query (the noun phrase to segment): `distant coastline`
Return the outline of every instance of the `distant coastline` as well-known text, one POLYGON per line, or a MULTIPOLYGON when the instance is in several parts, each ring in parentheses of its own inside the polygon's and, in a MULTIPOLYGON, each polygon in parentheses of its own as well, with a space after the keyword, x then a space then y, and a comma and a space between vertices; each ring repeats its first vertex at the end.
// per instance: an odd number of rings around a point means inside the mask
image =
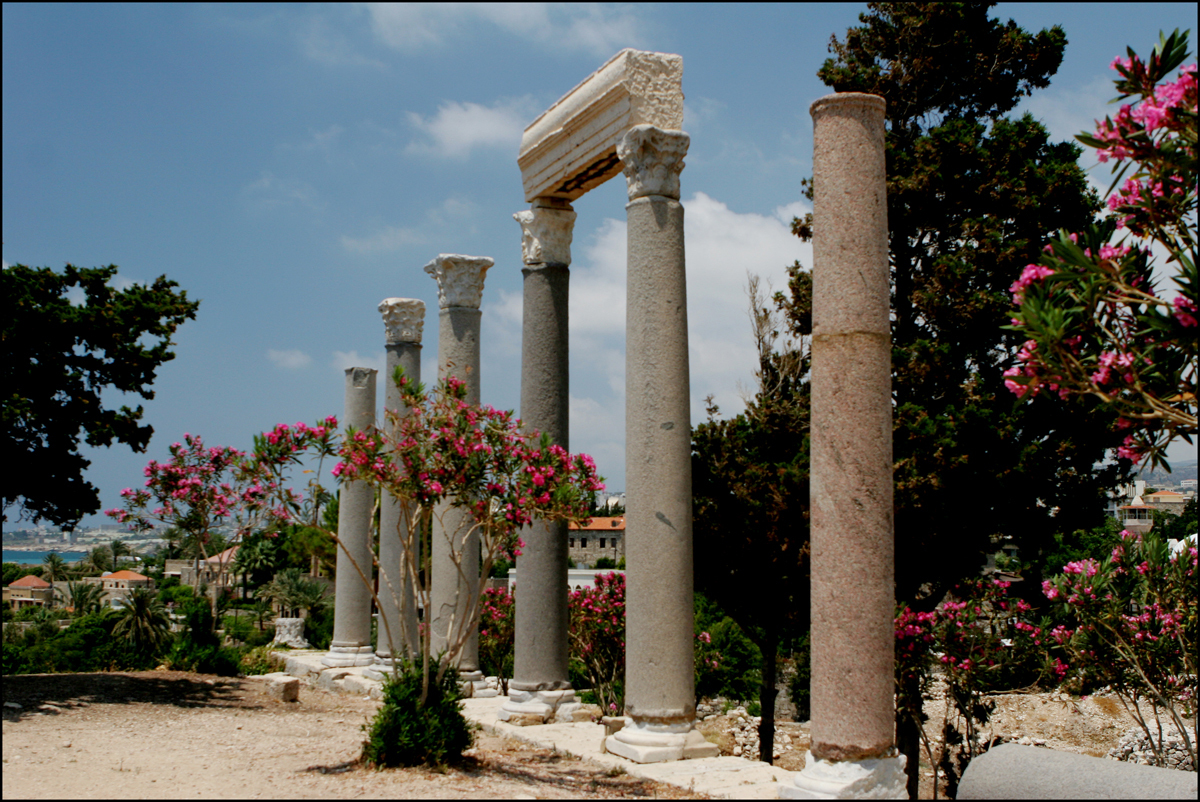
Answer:
POLYGON ((44 561, 46 556, 51 553, 58 553, 66 563, 72 563, 84 560, 87 556, 87 552, 23 548, 23 547, 10 548, 4 547, 2 561, 6 563, 16 563, 26 565, 41 565, 44 561))

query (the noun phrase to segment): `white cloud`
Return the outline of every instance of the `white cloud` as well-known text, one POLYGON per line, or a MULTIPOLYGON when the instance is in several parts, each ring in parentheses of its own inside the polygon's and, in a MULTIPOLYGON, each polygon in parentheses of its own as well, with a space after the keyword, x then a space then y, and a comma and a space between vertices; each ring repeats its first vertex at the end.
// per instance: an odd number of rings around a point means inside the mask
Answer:
POLYGON ((302 351, 296 349, 286 350, 281 350, 269 349, 267 352, 267 358, 278 367, 291 370, 303 368, 309 365, 312 361, 311 357, 302 351))
POLYGON ((410 126, 424 136, 411 142, 404 151, 409 154, 434 155, 451 158, 466 158, 474 147, 497 148, 515 153, 525 127, 537 114, 536 105, 529 96, 520 98, 499 100, 490 107, 471 102, 450 101, 440 105, 436 113, 427 118, 414 112, 408 112, 407 116, 410 126))
POLYGON ((340 237, 340 242, 345 249, 352 252, 363 254, 368 254, 395 251, 406 245, 413 244, 418 244, 424 241, 424 237, 416 230, 409 228, 390 226, 372 235, 361 238, 354 238, 344 235, 340 237))
MULTIPOLYGON (((747 272, 759 274, 769 286, 765 291, 786 289, 786 268, 796 260, 811 268, 811 245, 802 243, 790 233, 790 220, 811 210, 809 203, 800 200, 774 209, 770 214, 740 213, 702 192, 685 201, 692 421, 704 420, 704 398, 712 394, 725 416, 739 413, 744 407, 742 392, 753 389, 757 358, 748 317, 747 272)), ((621 464, 624 440, 626 277, 626 222, 607 218, 577 247, 570 292, 570 344, 573 367, 571 409, 572 449, 586 451, 610 467, 621 464)), ((517 294, 503 294, 494 311, 504 336, 519 342, 521 311, 517 294)))
MULTIPOLYGON (((450 40, 462 39, 470 27, 492 28, 545 47, 571 51, 583 51, 599 56, 608 56, 621 48, 639 45, 645 25, 628 11, 594 4, 555 4, 533 3, 505 4, 475 3, 450 4, 430 3, 373 3, 368 5, 372 26, 377 36, 390 47, 408 53, 448 44, 450 40)), ((483 30, 483 36, 494 36, 494 30, 483 30)))
POLYGON ((385 368, 385 356, 382 352, 367 356, 361 356, 355 351, 343 352, 334 350, 331 365, 340 372, 353 367, 363 367, 375 369, 382 374, 385 368))

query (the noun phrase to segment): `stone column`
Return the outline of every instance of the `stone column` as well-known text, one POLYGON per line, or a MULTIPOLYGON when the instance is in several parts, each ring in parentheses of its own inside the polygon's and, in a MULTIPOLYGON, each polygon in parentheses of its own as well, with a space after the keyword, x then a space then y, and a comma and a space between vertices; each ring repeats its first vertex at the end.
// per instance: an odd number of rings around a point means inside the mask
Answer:
POLYGON ((718 750, 695 729, 693 642, 693 562, 690 451, 690 400, 683 206, 679 203, 679 176, 690 140, 684 132, 637 124, 618 143, 617 150, 628 184, 627 368, 626 377, 627 588, 626 609, 626 726, 606 741, 606 750, 640 763, 715 756, 718 750))
MULTIPOLYGON (((411 523, 402 515, 402 506, 395 497, 386 493, 381 500, 380 523, 378 591, 380 606, 375 665, 363 673, 370 678, 380 680, 391 670, 397 659, 415 658, 419 653, 417 608, 412 579, 419 564, 420 537, 411 541, 416 550, 410 554, 407 548, 411 523), (391 647, 393 643, 398 651, 394 656, 391 647)), ((386 330, 385 410, 395 411, 402 419, 409 411, 393 378, 396 368, 400 367, 411 382, 419 382, 422 332, 425 314, 425 302, 416 299, 387 298, 378 305, 386 330)), ((393 427, 385 412, 384 427, 393 427)))
POLYGON ((885 101, 879 96, 841 92, 821 98, 810 106, 814 122, 814 217, 811 462, 812 747, 794 785, 780 786, 781 796, 796 798, 906 798, 904 759, 895 748, 894 707, 894 577, 888 237, 884 147, 885 101))
MULTIPOLYGON (((330 650, 322 659, 323 664, 329 666, 359 666, 373 664, 374 656, 370 642, 372 602, 370 589, 363 578, 370 582, 373 575, 373 556, 371 532, 374 491, 371 485, 361 481, 347 481, 342 483, 339 502, 337 566, 334 631, 330 650)), ((345 370, 345 425, 359 431, 370 430, 374 425, 377 370, 354 366, 345 370)))
MULTIPOLYGON (((487 695, 478 665, 478 626, 467 627, 477 608, 480 592, 479 536, 471 530, 469 513, 463 508, 454 508, 446 501, 434 510, 431 551, 432 584, 430 606, 427 616, 431 626, 431 644, 434 657, 465 633, 466 639, 457 661, 461 679, 466 682, 468 695, 487 695)), ((491 258, 441 254, 424 268, 438 283, 439 308, 438 379, 454 376, 466 384, 466 402, 477 406, 480 401, 480 303, 486 271, 495 263, 491 258)))
MULTIPOLYGON (((568 301, 570 246, 576 214, 565 200, 540 197, 529 210, 513 215, 522 227, 524 274, 521 415, 524 426, 550 436, 553 443, 569 449, 569 412, 568 301)), ((566 522, 536 521, 522 532, 524 545, 516 563, 521 589, 515 601, 515 643, 514 676, 509 685, 509 697, 498 713, 498 718, 520 725, 573 720, 573 712, 579 708, 568 679, 568 547, 566 522)))

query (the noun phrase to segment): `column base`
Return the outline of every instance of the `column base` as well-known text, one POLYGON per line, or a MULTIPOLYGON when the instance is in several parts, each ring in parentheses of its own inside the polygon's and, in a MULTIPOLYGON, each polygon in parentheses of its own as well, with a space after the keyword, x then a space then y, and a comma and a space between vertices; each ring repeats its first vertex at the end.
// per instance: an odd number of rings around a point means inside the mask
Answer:
POLYGON ((399 661, 395 660, 389 656, 381 656, 376 652, 373 664, 369 665, 363 672, 363 676, 367 678, 378 682, 382 682, 388 677, 392 675, 394 666, 401 665, 403 661, 399 661))
POLYGON ((707 741, 692 723, 668 724, 653 724, 631 720, 614 735, 605 738, 605 749, 609 752, 641 764, 720 756, 718 746, 707 741))
POLYGON ((573 713, 582 708, 576 699, 573 689, 528 691, 513 689, 510 683, 508 699, 501 707, 497 714, 497 718, 517 726, 539 725, 549 723, 570 723, 574 721, 573 713))
POLYGON ((782 784, 778 786, 779 798, 786 799, 908 799, 905 769, 906 759, 903 754, 888 758, 854 761, 828 761, 813 757, 810 753, 805 756, 805 767, 794 779, 794 784, 782 784))
POLYGON ((375 661, 374 650, 370 645, 356 647, 350 646, 331 646, 329 652, 320 660, 323 665, 331 667, 351 667, 372 665, 375 661))
POLYGON ((458 679, 460 691, 463 698, 491 698, 499 695, 499 690, 488 685, 482 672, 478 670, 466 671, 460 670, 458 679))

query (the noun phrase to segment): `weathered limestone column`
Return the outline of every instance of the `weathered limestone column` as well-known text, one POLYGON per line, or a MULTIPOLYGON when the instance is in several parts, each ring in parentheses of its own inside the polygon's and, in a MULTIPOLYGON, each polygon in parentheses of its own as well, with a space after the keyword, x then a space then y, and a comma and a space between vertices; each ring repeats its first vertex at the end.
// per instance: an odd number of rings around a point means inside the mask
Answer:
MULTIPOLYGON (((568 301, 570 246, 576 214, 565 200, 545 198, 535 201, 530 210, 513 215, 522 227, 524 274, 521 415, 524 426, 549 435, 553 443, 569 449, 569 414, 568 301)), ((536 520, 520 534, 525 542, 516 564, 521 588, 515 603, 515 641, 514 678, 509 684, 509 697, 498 713, 498 718, 520 725, 561 721, 570 722, 579 707, 568 679, 568 547, 566 523, 536 520)))
POLYGON ((692 486, 690 464, 690 401, 683 207, 680 203, 679 175, 690 140, 686 133, 643 124, 632 127, 616 145, 628 184, 628 232, 626 413, 627 551, 626 726, 606 741, 606 750, 640 763, 717 756, 717 747, 707 742, 694 726, 692 486))
MULTIPOLYGON (((394 497, 386 494, 381 501, 380 517, 378 593, 380 607, 375 664, 363 674, 379 681, 391 670, 397 659, 415 658, 419 653, 417 605, 407 563, 418 566, 420 541, 415 542, 418 553, 408 554, 406 547, 410 522, 403 520, 401 505, 394 497), (399 653, 393 655, 388 633, 399 653)), ((425 303, 419 299, 387 298, 378 305, 386 330, 385 410, 394 410, 402 419, 410 411, 392 377, 398 366, 412 382, 420 382, 420 362, 425 303)), ((391 427, 385 412, 384 426, 391 427)))
POLYGON ((782 796, 791 798, 906 798, 904 758, 895 747, 894 708, 894 579, 888 237, 884 147, 884 99, 873 95, 841 92, 818 99, 810 108, 814 123, 814 217, 811 462, 812 746, 795 784, 779 787, 782 796))
MULTIPOLYGON (((467 629, 467 623, 476 611, 480 589, 479 537, 477 533, 470 532, 469 512, 444 502, 434 510, 431 552, 432 581, 430 607, 427 616, 430 622, 432 651, 435 656, 465 634, 466 639, 457 663, 461 680, 468 683, 468 695, 487 696, 478 662, 478 625, 467 629), (455 555, 461 564, 455 565, 455 555)), ((438 380, 453 376, 466 383, 466 402, 477 406, 480 401, 480 303, 486 271, 495 263, 491 258, 441 254, 424 268, 438 283, 439 313, 438 380)))
MULTIPOLYGON (((342 484, 339 503, 338 529, 339 545, 337 561, 334 632, 329 652, 321 660, 326 666, 358 666, 373 664, 374 656, 370 641, 372 602, 370 589, 359 572, 370 582, 373 574, 373 557, 371 530, 374 493, 372 486, 362 481, 347 481, 342 484)), ((345 425, 360 431, 369 430, 374 426, 377 370, 353 366, 345 370, 345 425)))

